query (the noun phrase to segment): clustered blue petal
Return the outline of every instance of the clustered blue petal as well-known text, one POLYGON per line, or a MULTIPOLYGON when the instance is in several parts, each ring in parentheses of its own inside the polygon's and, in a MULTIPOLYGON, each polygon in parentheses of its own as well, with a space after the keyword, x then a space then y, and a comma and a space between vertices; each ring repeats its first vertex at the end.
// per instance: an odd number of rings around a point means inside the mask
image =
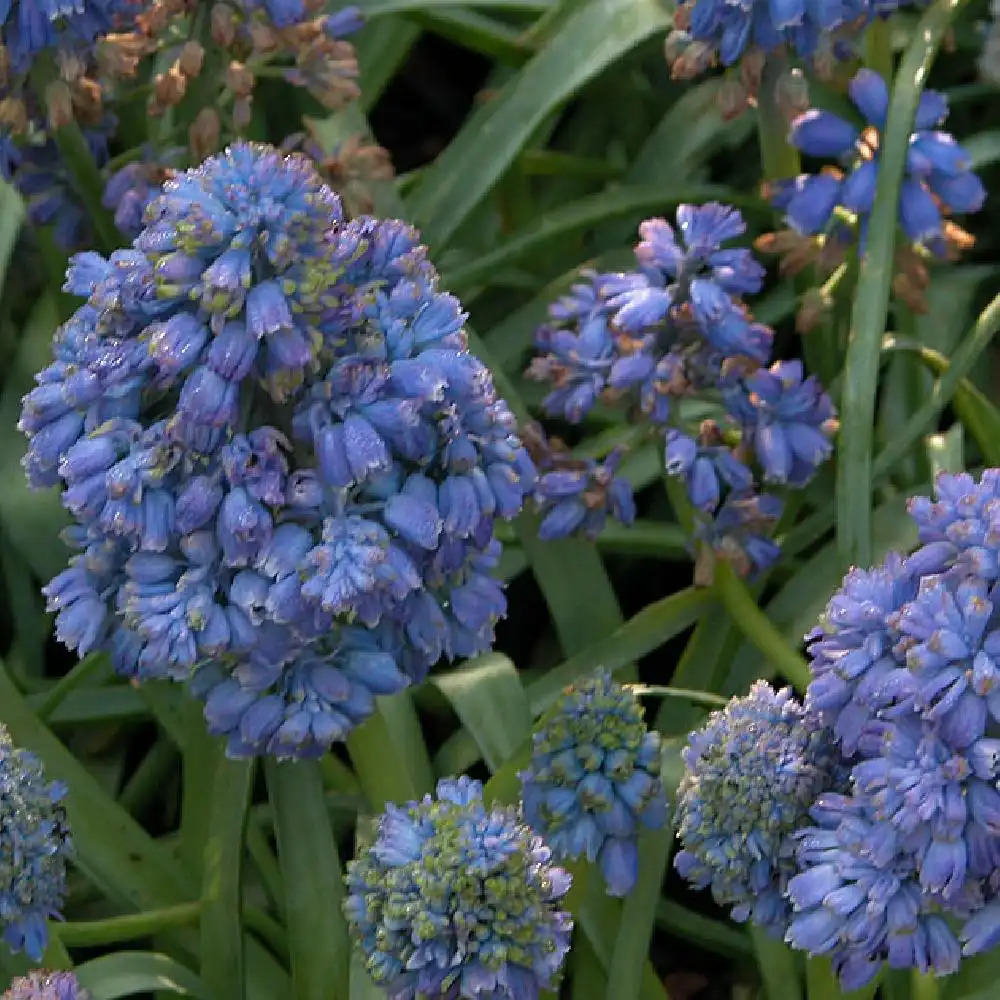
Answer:
POLYGON ((1000 893, 995 874, 1000 866, 1000 687, 1000 588, 997 567, 998 535, 993 526, 1000 470, 990 469, 976 482, 971 476, 942 474, 936 484, 937 499, 915 498, 909 506, 923 544, 908 559, 891 553, 874 571, 853 570, 830 603, 818 629, 808 637, 814 675, 805 703, 832 728, 850 771, 849 794, 820 797, 812 811, 813 824, 800 834, 797 874, 788 885, 794 912, 788 940, 811 953, 830 955, 847 990, 870 982, 882 964, 944 975, 957 969, 960 958, 994 946, 1000 938, 1000 893))
POLYGON ((0 0, 0 43, 7 49, 13 73, 27 72, 37 54, 49 49, 86 47, 100 35, 129 28, 144 6, 140 0, 0 0))
POLYGON ((641 826, 658 830, 666 822, 667 802, 660 775, 661 749, 659 734, 646 728, 641 707, 632 692, 613 681, 608 673, 604 672, 567 690, 534 729, 531 762, 520 775, 524 818, 562 860, 582 857, 599 864, 609 895, 624 896, 634 887, 638 876, 638 835, 641 826))
POLYGON ((91 993, 80 985, 75 974, 69 971, 50 972, 42 971, 34 971, 26 976, 14 979, 9 988, 3 995, 3 1000, 91 1000, 91 993))
POLYGON ((684 0, 675 17, 676 28, 669 50, 678 53, 684 69, 674 74, 689 76, 718 62, 727 68, 753 52, 769 54, 787 47, 802 58, 826 65, 831 61, 851 58, 854 53, 854 44, 868 23, 878 17, 886 17, 899 7, 907 5, 907 0, 760 0, 742 0, 736 3, 725 0, 684 0))
POLYGON ((379 820, 374 841, 360 846, 358 857, 347 865, 345 910, 352 936, 364 954, 370 975, 396 1000, 537 1000, 541 990, 555 990, 570 942, 572 918, 559 907, 570 887, 570 874, 551 863, 551 850, 520 821, 515 808, 486 807, 481 783, 464 777, 439 781, 435 796, 400 807, 390 804, 379 820))
MULTIPOLYGON (((821 236, 843 242, 857 237, 863 250, 866 241, 868 221, 874 202, 880 159, 880 135, 886 124, 889 96, 886 81, 874 70, 861 69, 849 84, 849 96, 867 124, 861 129, 831 112, 812 108, 796 118, 791 124, 790 141, 807 156, 836 160, 844 169, 827 169, 817 174, 805 174, 773 186, 772 199, 794 231, 805 237, 821 236)), ((949 112, 944 95, 930 90, 922 92, 909 145, 899 204, 899 225, 910 242, 941 258, 949 253, 949 214, 978 212, 985 200, 985 190, 979 177, 971 169, 971 158, 949 133, 938 130, 949 112)))
POLYGON ((345 223, 339 201, 305 158, 243 143, 168 181, 147 210, 146 226, 128 250, 73 257, 65 289, 88 299, 55 336, 54 359, 25 398, 20 426, 31 438, 24 465, 33 486, 58 485, 75 523, 65 536, 78 553, 45 590, 60 639, 80 653, 107 649, 119 673, 140 679, 168 678, 187 683, 203 701, 210 731, 227 736, 229 754, 319 755, 373 710, 373 697, 399 691, 441 658, 470 657, 491 647, 494 623, 505 614, 504 592, 492 573, 501 555, 493 521, 518 515, 536 472, 489 372, 467 349, 460 302, 437 288, 437 276, 412 228, 367 217, 345 223))
POLYGON ((23 951, 35 961, 40 961, 48 940, 47 919, 59 916, 66 893, 66 862, 73 848, 62 801, 68 791, 60 782, 46 782, 42 764, 32 753, 14 746, 6 729, 0 725, 0 920, 4 942, 15 952, 23 951))
POLYGON ((538 534, 543 540, 563 538, 579 533, 594 540, 603 529, 609 516, 627 526, 634 521, 636 510, 631 484, 616 473, 625 454, 624 449, 614 448, 602 461, 575 458, 546 441, 540 428, 536 428, 534 434, 537 445, 532 454, 539 474, 534 488, 534 499, 541 516, 538 534))
MULTIPOLYGON (((831 454, 836 421, 833 405, 814 378, 805 376, 800 362, 771 362, 773 331, 752 319, 741 297, 760 290, 765 272, 749 250, 724 245, 746 231, 740 212, 712 202, 700 207, 683 205, 678 209, 676 229, 663 219, 646 220, 640 228, 636 271, 615 274, 585 273, 586 279, 550 308, 550 321, 536 332, 537 355, 528 374, 552 386, 543 403, 548 414, 579 423, 599 401, 628 403, 664 439, 666 473, 683 480, 698 515, 698 537, 748 575, 768 567, 778 551, 767 537, 768 526, 781 514, 779 498, 758 492, 759 481, 800 487, 831 454), (721 398, 727 415, 724 427, 711 420, 692 428, 680 402, 696 392, 721 398)), ((560 488, 577 487, 574 502, 548 503, 547 515, 558 519, 557 534, 598 529, 604 510, 631 512, 613 492, 614 469, 577 467, 574 477, 560 471, 549 491, 543 474, 538 495, 555 500, 560 488), (604 477, 610 487, 594 491, 583 484, 604 477)))
POLYGON ((725 709, 712 713, 703 728, 691 734, 683 755, 685 768, 678 792, 678 835, 683 849, 674 857, 677 871, 698 888, 710 887, 716 902, 731 907, 734 920, 751 920, 779 937, 786 932, 791 911, 785 893, 796 870, 796 833, 809 821, 809 810, 819 795, 843 782, 843 769, 828 730, 793 697, 790 687, 775 692, 765 681, 757 681, 746 696, 732 699, 725 709))

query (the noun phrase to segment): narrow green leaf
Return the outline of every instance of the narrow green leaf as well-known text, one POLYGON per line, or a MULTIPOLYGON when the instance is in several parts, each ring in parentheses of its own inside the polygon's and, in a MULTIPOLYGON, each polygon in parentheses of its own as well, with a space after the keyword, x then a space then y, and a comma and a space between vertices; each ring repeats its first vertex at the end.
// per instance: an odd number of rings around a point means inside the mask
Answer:
POLYGON ((12 185, 0 180, 0 287, 2 287, 10 261, 25 214, 23 203, 17 191, 12 185))
POLYGON ((385 989, 374 982, 366 969, 365 960, 359 949, 355 948, 352 953, 350 965, 350 989, 349 1000, 385 1000, 385 989))
POLYGON ((145 938, 166 928, 183 927, 197 922, 201 913, 201 902, 192 902, 165 908, 99 920, 59 923, 57 929, 59 938, 64 946, 76 948, 90 948, 145 938))
POLYGON ((751 595, 744 581, 738 577, 730 564, 724 560, 719 560, 715 566, 714 591, 731 616, 734 623, 764 656, 765 660, 802 692, 807 687, 811 676, 806 662, 773 624, 751 595))
POLYGON ((370 718, 352 731, 347 740, 347 746, 355 773, 372 811, 381 811, 388 802, 400 802, 419 798, 434 788, 433 771, 421 733, 418 719, 408 692, 378 699, 376 710, 370 718))
POLYGON ((1000 979, 1000 949, 995 949, 962 961, 957 972, 942 983, 942 1000, 995 1000, 997 993, 997 984, 1000 979))
POLYGON ((914 351, 927 368, 939 376, 930 396, 901 430, 895 432, 889 444, 877 458, 874 469, 878 473, 888 471, 901 451, 896 441, 898 436, 909 447, 950 402, 964 425, 975 440, 987 462, 992 465, 1000 464, 1000 410, 968 380, 968 376, 985 347, 1000 327, 1000 296, 984 311, 971 331, 961 341, 951 361, 937 352, 920 344, 894 337, 885 338, 885 349, 914 351))
POLYGON ((73 755, 36 717, 4 669, 0 668, 0 718, 7 726, 15 742, 30 749, 43 761, 49 777, 61 780, 69 787, 66 808, 77 851, 77 862, 108 895, 140 910, 145 910, 188 901, 196 896, 196 889, 187 871, 179 865, 165 848, 155 841, 105 792, 97 780, 77 761, 73 755))
POLYGON ((322 777, 317 761, 278 762, 267 758, 265 765, 269 795, 274 809, 278 851, 285 893, 285 907, 295 1000, 348 1000, 350 948, 346 923, 341 910, 344 891, 340 861, 324 800, 322 777))
POLYGON ((957 422, 945 434, 935 434, 928 437, 925 444, 932 478, 936 478, 940 472, 957 473, 963 472, 965 468, 963 424, 957 422))
POLYGON ((410 212, 432 247, 444 246, 522 150, 539 124, 579 91, 580 87, 652 34, 668 26, 670 12, 657 0, 591 0, 582 4, 538 54, 502 88, 497 96, 470 115, 460 132, 424 176, 410 199, 410 212))
POLYGON ((709 185, 693 186, 665 191, 662 184, 639 187, 621 187, 591 195, 558 207, 543 214, 513 237, 445 274, 444 284, 458 295, 487 280, 500 269, 511 266, 543 247, 549 242, 620 216, 634 215, 640 217, 652 211, 666 212, 684 202, 703 202, 715 199, 742 205, 745 209, 764 208, 764 203, 760 199, 740 194, 724 187, 709 185))
POLYGON ((491 653, 476 658, 458 670, 454 670, 430 678, 430 683, 434 684, 449 701, 462 723, 475 740, 488 767, 494 773, 530 735, 532 718, 528 699, 514 664, 503 654, 491 653))
POLYGON ((94 1000, 113 1000, 145 993, 166 993, 192 997, 198 1000, 217 1000, 204 983, 190 970, 166 955, 148 952, 121 952, 96 958, 75 968, 79 983, 93 994, 94 1000))
POLYGON ((642 830, 639 837, 639 859, 638 882, 625 899, 607 978, 608 983, 606 1000, 640 1000, 650 940, 655 922, 661 889, 674 841, 672 829, 668 827, 657 831, 642 830))
POLYGON ((841 990, 829 958, 822 956, 806 958, 806 983, 808 1000, 840 1000, 845 994, 841 990))
POLYGON ((593 644, 547 672, 527 687, 533 715, 539 714, 557 699, 562 689, 602 667, 612 672, 618 670, 660 646, 696 622, 713 602, 713 596, 708 590, 688 588, 649 605, 604 639, 593 644))
POLYGON ((900 190, 915 113, 927 75, 944 34, 964 0, 939 0, 923 15, 901 63, 892 92, 886 128, 882 137, 878 180, 866 251, 861 261, 843 379, 836 500, 838 549, 842 566, 870 565, 872 556, 872 471, 873 434, 880 348, 885 326, 893 269, 900 190))
POLYGON ((252 792, 254 770, 254 760, 234 761, 227 759, 220 743, 202 765, 211 774, 209 820, 204 849, 200 951, 202 978, 218 1000, 244 1000, 245 994, 241 879, 247 818, 252 792), (214 759, 214 770, 208 765, 214 759))
POLYGON ((753 958, 753 948, 745 927, 732 922, 713 919, 691 910, 672 900, 662 899, 657 908, 657 924, 676 938, 688 941, 708 951, 742 961, 753 958))
POLYGON ((748 930, 757 956, 757 964, 768 1000, 803 1000, 800 970, 795 953, 779 939, 777 940, 769 935, 761 928, 751 925, 748 930))

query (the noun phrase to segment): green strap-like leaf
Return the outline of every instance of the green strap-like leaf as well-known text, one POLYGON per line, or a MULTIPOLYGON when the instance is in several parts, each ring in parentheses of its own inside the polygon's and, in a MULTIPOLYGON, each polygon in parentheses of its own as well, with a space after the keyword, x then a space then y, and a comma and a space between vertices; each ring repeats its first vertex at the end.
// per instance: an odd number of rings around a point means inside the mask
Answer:
POLYGON ((253 785, 254 761, 231 761, 226 758, 220 743, 203 763, 212 780, 208 783, 210 808, 207 836, 203 849, 204 855, 202 889, 201 946, 200 950, 202 978, 219 1000, 245 1000, 241 878, 246 826, 253 785))
POLYGON ((166 955, 148 952, 122 952, 103 956, 78 966, 75 970, 79 983, 93 995, 94 1000, 111 1000, 156 992, 191 997, 197 1000, 218 1000, 192 971, 166 955))
POLYGON ((268 758, 265 763, 268 789, 274 811, 278 850, 285 896, 285 907, 295 1000, 348 1000, 350 949, 346 923, 341 910, 344 889, 339 857, 325 804, 322 777, 318 762, 307 760, 284 764, 268 758))
POLYGON ((448 671, 430 679, 451 704, 462 723, 476 742, 488 767, 494 772, 511 757, 530 735, 531 713, 528 699, 515 667, 509 658, 498 653, 489 653, 472 660, 462 669, 448 671))
POLYGON ((502 88, 497 96, 473 113, 453 141, 423 177, 410 199, 410 214, 423 229, 425 237, 433 248, 445 245, 519 154, 539 124, 568 100, 580 87, 652 34, 667 27, 670 13, 658 0, 590 0, 582 4, 533 59, 502 88))
POLYGON ((877 188, 869 225, 867 247, 860 266, 843 381, 837 477, 837 535, 840 560, 845 569, 852 564, 869 566, 873 554, 872 534, 873 434, 880 349, 885 326, 893 269, 901 185, 916 109, 931 65, 943 37, 954 16, 966 0, 938 0, 922 17, 901 63, 892 92, 886 128, 882 137, 877 188))

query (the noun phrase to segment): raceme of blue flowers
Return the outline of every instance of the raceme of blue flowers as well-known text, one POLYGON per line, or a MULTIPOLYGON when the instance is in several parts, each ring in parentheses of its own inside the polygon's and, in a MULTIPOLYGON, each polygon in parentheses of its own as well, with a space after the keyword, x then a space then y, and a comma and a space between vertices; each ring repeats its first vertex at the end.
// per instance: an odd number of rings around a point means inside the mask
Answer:
POLYGON ((70 972, 33 972, 26 976, 19 977, 12 982, 9 989, 3 994, 3 1000, 91 1000, 91 993, 81 987, 74 973, 70 972))
POLYGON ((968 475, 941 474, 934 499, 916 497, 908 506, 922 545, 911 555, 889 554, 877 568, 851 570, 808 639, 813 678, 802 707, 786 691, 775 693, 764 682, 711 717, 706 727, 691 736, 680 793, 678 870, 697 886, 710 886, 718 901, 732 905, 735 918, 753 920, 810 954, 829 956, 846 991, 871 982, 883 965, 944 975, 955 971, 961 960, 1000 943, 1000 900, 996 878, 1000 860, 1000 703, 996 694, 1000 648, 1000 470, 989 469, 978 482, 968 475))
MULTIPOLYGON (((552 387, 544 402, 546 412, 574 423, 582 422, 599 402, 629 406, 633 420, 662 441, 665 473, 681 481, 697 519, 697 534, 708 550, 732 562, 746 576, 767 568, 779 553, 768 532, 783 510, 780 496, 760 490, 763 484, 802 487, 831 453, 836 421, 832 402, 813 376, 806 376, 800 361, 771 362, 773 331, 753 320, 741 297, 761 290, 765 271, 747 248, 725 246, 746 231, 741 214, 734 209, 714 202, 700 207, 683 204, 677 211, 676 228, 663 219, 648 219, 640 228, 636 271, 586 275, 586 279, 551 307, 549 322, 537 331, 538 354, 528 374, 552 387), (692 396, 719 398, 721 420, 707 419, 695 424, 684 408, 692 396)), ((544 516, 540 530, 543 538, 563 537, 577 531, 596 536, 608 513, 627 524, 636 511, 626 482, 614 475, 621 454, 611 453, 603 464, 564 469, 547 470, 550 452, 540 460, 536 496, 544 516)))
POLYGON ((132 247, 105 258, 91 251, 72 258, 65 289, 87 300, 55 336, 53 361, 26 397, 20 426, 31 439, 24 465, 34 487, 58 485, 74 522, 65 539, 78 553, 45 590, 60 639, 81 654, 105 649, 124 675, 182 681, 204 702, 210 732, 226 735, 231 755, 318 756, 372 711, 375 696, 403 689, 441 658, 469 657, 491 646, 494 623, 506 613, 502 589, 491 573, 499 556, 493 521, 518 514, 536 473, 487 369, 466 350, 461 305, 442 290, 413 230, 399 222, 364 217, 345 222, 338 199, 304 158, 242 143, 165 183, 132 247))
POLYGON ((40 761, 31 753, 14 745, 6 729, 0 725, 0 920, 5 944, 15 952, 23 951, 36 962, 41 959, 48 940, 47 920, 59 916, 66 893, 66 863, 72 852, 72 843, 62 802, 68 790, 61 782, 47 781, 40 761))

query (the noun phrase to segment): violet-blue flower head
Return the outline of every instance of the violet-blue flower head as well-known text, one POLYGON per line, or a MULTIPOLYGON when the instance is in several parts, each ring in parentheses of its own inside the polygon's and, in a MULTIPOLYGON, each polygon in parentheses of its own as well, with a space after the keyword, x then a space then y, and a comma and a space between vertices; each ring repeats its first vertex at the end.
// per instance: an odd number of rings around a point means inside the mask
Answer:
POLYGON ((398 1000, 537 1000, 540 990, 556 988, 569 945, 573 919, 559 907, 570 886, 570 875, 551 863, 551 850, 508 808, 486 807, 480 782, 464 777, 439 781, 435 796, 401 806, 390 804, 379 820, 373 843, 363 844, 356 859, 347 865, 345 911, 353 939, 361 950, 372 978, 398 1000))
MULTIPOLYGON (((789 226, 804 236, 813 236, 841 223, 844 215, 857 219, 862 249, 865 242, 868 220, 874 200, 880 159, 880 134, 885 127, 889 98, 887 84, 877 72, 864 68, 855 75, 848 90, 852 101, 868 124, 862 130, 831 112, 812 108, 792 121, 790 142, 808 156, 838 160, 846 170, 843 175, 827 172, 776 187, 776 202, 784 209, 789 226)), ((945 97, 934 91, 923 91, 916 116, 916 131, 911 135, 899 203, 899 223, 909 241, 943 258, 947 252, 950 238, 945 214, 978 212, 985 199, 985 188, 971 169, 971 159, 950 134, 937 130, 949 113, 945 97)))
POLYGON ((47 919, 59 916, 66 894, 66 862, 73 848, 62 802, 67 790, 61 783, 46 781, 41 763, 32 753, 14 746, 6 729, 0 726, 0 923, 5 943, 15 952, 23 951, 35 961, 40 961, 48 940, 47 919))
POLYGON ((660 775, 661 754, 659 734, 647 730, 640 705, 633 693, 614 682, 605 671, 593 678, 568 689, 534 729, 531 764, 520 774, 525 820, 538 832, 560 860, 584 857, 600 866, 609 894, 623 897, 634 887, 638 874, 637 838, 641 826, 658 830, 666 821, 667 803, 660 775))
POLYGON ((442 290, 415 232, 401 223, 364 217, 345 223, 339 201, 305 158, 243 142, 168 181, 151 202, 133 246, 106 259, 92 252, 73 257, 65 288, 89 299, 56 334, 53 361, 25 399, 20 426, 31 439, 24 465, 33 486, 61 485, 63 503, 76 522, 68 537, 78 552, 45 590, 60 639, 80 652, 107 650, 117 671, 139 680, 164 677, 187 684, 204 703, 210 731, 225 736, 231 755, 319 756, 372 712, 375 697, 400 691, 442 657, 472 657, 491 647, 495 624, 507 612, 502 588, 493 576, 502 550, 493 533, 495 519, 516 517, 534 486, 535 470, 488 369, 467 351, 462 304, 442 290))
POLYGON ((91 1000, 91 993, 80 985, 75 974, 70 971, 47 972, 38 970, 13 980, 7 991, 3 995, 2 1000, 91 1000))
POLYGON ((757 681, 748 695, 732 699, 725 709, 712 713, 703 728, 691 734, 684 756, 685 772, 678 790, 678 835, 683 848, 675 857, 675 868, 698 888, 710 887, 716 901, 731 908, 735 920, 750 920, 776 934, 784 933, 790 911, 784 894, 789 880, 795 873, 795 833, 808 822, 808 811, 819 794, 840 782, 839 760, 828 731, 795 700, 789 687, 776 692, 765 682, 757 681))

